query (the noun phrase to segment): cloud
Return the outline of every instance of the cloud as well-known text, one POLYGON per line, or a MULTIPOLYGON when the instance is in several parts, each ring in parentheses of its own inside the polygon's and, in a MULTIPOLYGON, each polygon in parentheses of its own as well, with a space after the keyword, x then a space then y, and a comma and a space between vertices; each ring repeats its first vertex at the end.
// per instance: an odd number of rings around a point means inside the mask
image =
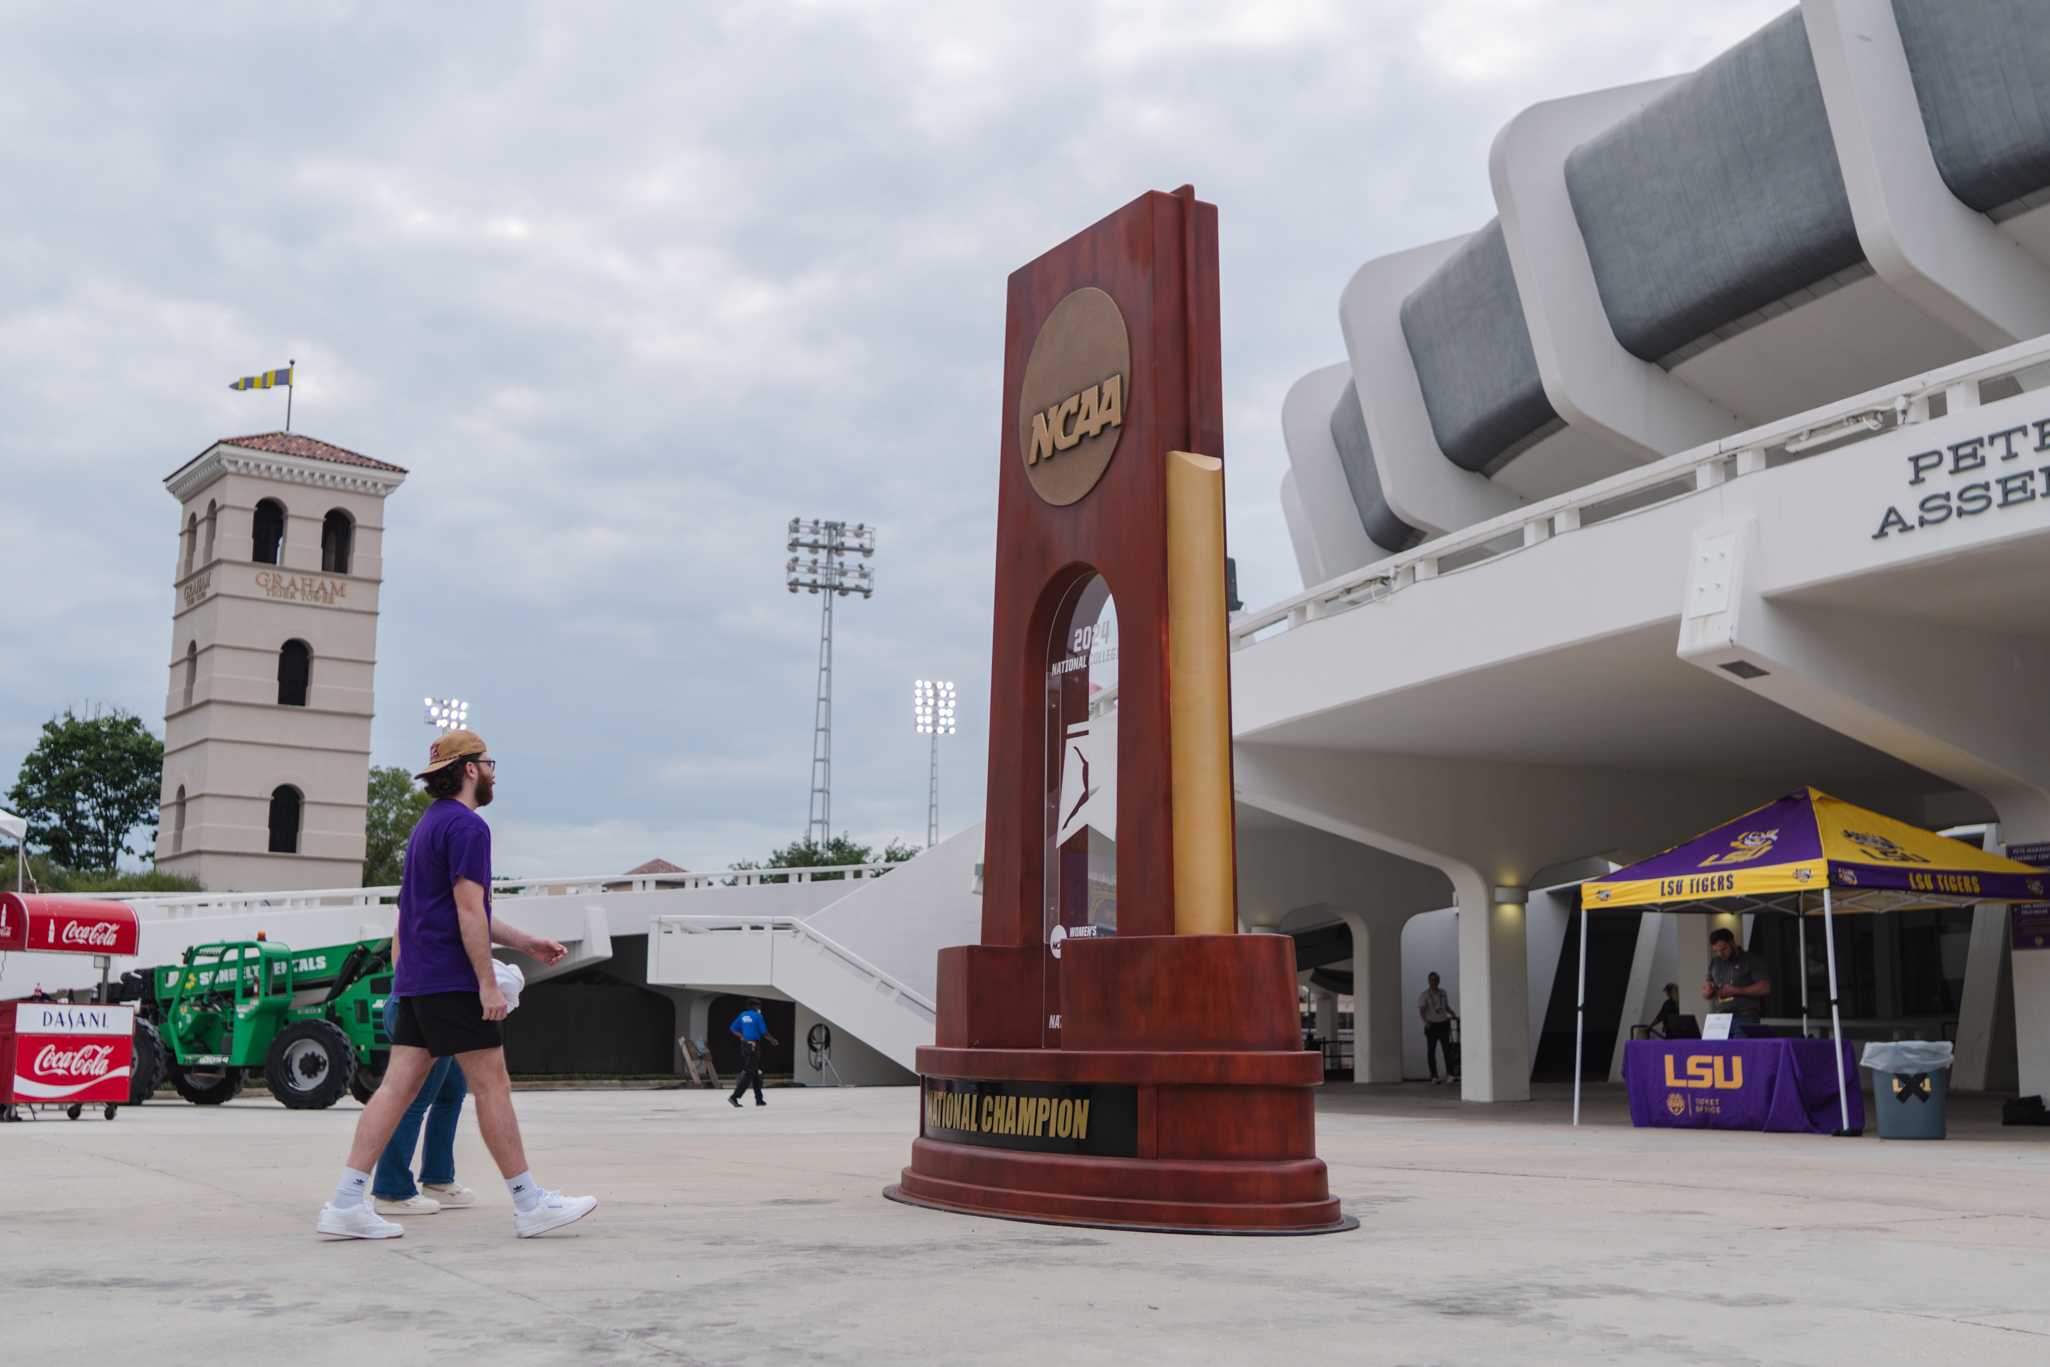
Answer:
POLYGON ((783 523, 794 514, 879 523, 878 595, 836 614, 834 823, 865 839, 923 835, 927 749, 910 727, 908 681, 923 674, 960 682, 963 730, 942 752, 943 829, 979 820, 985 768, 994 493, 1005 275, 1144 189, 1192 182, 1221 208, 1231 534, 1248 600, 1282 597, 1295 581, 1278 509, 1280 396, 1296 376, 1338 357, 1337 291, 1368 256, 1473 228, 1490 216, 1485 151, 1500 124, 1533 100, 1686 70, 1772 16, 1780 4, 1182 4, 1099 5, 502 6, 458 31, 397 4, 135 10, 89 25, 61 5, 16 13, 0 56, 1 174, 19 191, 0 202, 0 534, 14 592, 0 664, 0 766, 25 751, 45 716, 91 698, 159 718, 169 683, 169 583, 177 525, 160 479, 216 437, 279 425, 280 397, 228 393, 234 375, 298 359, 297 427, 412 470, 388 511, 374 759, 410 764, 429 738, 410 699, 459 693, 507 766, 496 815, 507 867, 632 863, 655 854, 698 868, 757 854, 802 832, 809 786, 818 600, 782 591, 783 523))

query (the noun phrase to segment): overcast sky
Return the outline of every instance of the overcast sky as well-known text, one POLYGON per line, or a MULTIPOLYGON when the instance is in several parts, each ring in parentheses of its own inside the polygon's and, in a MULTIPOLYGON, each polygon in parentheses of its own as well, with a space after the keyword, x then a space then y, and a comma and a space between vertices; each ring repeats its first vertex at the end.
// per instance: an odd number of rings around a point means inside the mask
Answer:
POLYGON ((794 514, 878 523, 877 594, 838 613, 834 825, 862 839, 924 838, 927 754, 909 715, 914 676, 958 679, 963 727, 942 749, 942 833, 981 819, 1004 285, 1008 272, 1140 193, 1190 182, 1220 210, 1229 535, 1249 605, 1299 588, 1279 509, 1281 396, 1304 371, 1344 359, 1335 303, 1351 272, 1371 257, 1479 227, 1492 213, 1486 151, 1504 121, 1535 101, 1690 70, 1786 8, 1785 0, 1434 0, 1334 3, 498 5, 477 9, 271 2, 98 10, 12 4, 0 25, 0 467, 0 785, 55 711, 98 703, 133 709, 162 734, 178 515, 161 479, 219 437, 281 427, 282 395, 230 393, 234 376, 299 360, 295 429, 411 469, 389 504, 373 762, 413 764, 424 754, 423 694, 461 694, 503 765, 493 818, 501 869, 577 873, 623 868, 652 856, 712 869, 802 835, 808 788, 818 600, 783 591, 784 523, 794 514))

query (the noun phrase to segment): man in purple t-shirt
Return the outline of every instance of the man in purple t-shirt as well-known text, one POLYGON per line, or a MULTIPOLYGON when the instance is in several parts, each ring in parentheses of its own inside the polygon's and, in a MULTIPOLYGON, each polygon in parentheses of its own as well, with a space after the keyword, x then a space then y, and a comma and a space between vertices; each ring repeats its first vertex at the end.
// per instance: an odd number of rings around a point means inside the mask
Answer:
POLYGON ((480 736, 465 729, 438 736, 420 778, 435 800, 416 825, 407 845, 394 948, 397 964, 392 994, 398 999, 397 1020, 383 1081, 361 1114, 336 1194, 321 1210, 316 1232, 339 1238, 395 1238, 404 1229, 378 1215, 365 1198, 373 1165, 437 1059, 454 1056, 475 1099, 479 1129, 504 1178, 514 1204, 516 1237, 532 1237, 578 1220, 595 1208, 597 1200, 540 1188, 529 1170, 511 1097, 499 1026, 509 1010, 489 948, 494 942, 553 965, 565 955, 565 946, 493 920, 490 905, 490 828, 476 813, 493 799, 496 765, 480 736))

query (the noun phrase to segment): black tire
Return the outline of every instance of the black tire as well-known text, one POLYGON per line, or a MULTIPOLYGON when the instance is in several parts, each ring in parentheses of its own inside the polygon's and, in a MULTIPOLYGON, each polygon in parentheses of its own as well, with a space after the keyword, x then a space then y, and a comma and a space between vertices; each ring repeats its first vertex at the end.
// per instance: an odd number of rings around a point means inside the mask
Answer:
POLYGON ((66 1108, 65 1113, 68 1119, 75 1121, 81 1117, 83 1108, 82 1104, 73 1103, 66 1108))
POLYGON ((359 1065, 352 1076, 349 1085, 349 1092, 356 1101, 362 1104, 367 1104, 376 1091, 381 1082, 381 1074, 371 1072, 369 1068, 359 1065))
POLYGON ((104 1108, 104 1118, 110 1121, 116 1118, 117 1111, 117 1103, 107 1103, 104 1108))
POLYGON ((348 1091, 357 1067, 354 1049, 345 1031, 331 1022, 317 1019, 297 1021, 280 1031, 269 1048, 264 1069, 265 1080, 273 1096, 286 1107, 294 1109, 326 1109, 348 1091))
POLYGON ((173 1063, 169 1070, 169 1078, 176 1092, 187 1101, 196 1105, 221 1105, 240 1095, 244 1082, 244 1072, 238 1068, 226 1068, 216 1071, 188 1070, 173 1063))
POLYGON ((168 1055, 157 1027, 153 1022, 138 1018, 135 1024, 130 1094, 128 1104, 135 1105, 147 1101, 164 1081, 168 1067, 168 1055))

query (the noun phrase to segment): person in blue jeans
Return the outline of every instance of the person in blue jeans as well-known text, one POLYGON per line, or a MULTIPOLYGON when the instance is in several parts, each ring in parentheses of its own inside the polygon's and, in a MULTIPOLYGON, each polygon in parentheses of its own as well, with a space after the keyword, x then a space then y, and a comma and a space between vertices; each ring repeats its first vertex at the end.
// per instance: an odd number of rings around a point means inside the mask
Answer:
MULTIPOLYGON (((464 1208, 474 1203, 474 1192, 456 1182, 453 1149, 454 1137, 468 1089, 464 1075, 454 1056, 438 1059, 379 1158, 373 1177, 372 1194, 379 1214, 432 1214, 446 1208, 464 1208), (426 1138, 417 1187, 411 1165, 424 1120, 426 1138)), ((386 1034, 389 1039, 396 1025, 398 998, 390 997, 385 1004, 386 1034)))

